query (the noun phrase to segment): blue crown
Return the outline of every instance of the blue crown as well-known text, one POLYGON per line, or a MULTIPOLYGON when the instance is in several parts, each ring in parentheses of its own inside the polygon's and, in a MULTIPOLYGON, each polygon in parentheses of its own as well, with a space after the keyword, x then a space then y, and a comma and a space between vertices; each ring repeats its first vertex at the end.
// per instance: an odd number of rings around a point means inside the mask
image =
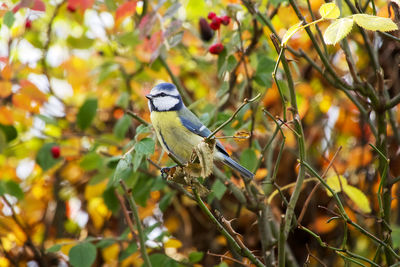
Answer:
POLYGON ((170 83, 159 83, 161 84, 157 84, 154 88, 167 91, 171 91, 176 90, 176 89, 175 85, 174 85, 170 83))

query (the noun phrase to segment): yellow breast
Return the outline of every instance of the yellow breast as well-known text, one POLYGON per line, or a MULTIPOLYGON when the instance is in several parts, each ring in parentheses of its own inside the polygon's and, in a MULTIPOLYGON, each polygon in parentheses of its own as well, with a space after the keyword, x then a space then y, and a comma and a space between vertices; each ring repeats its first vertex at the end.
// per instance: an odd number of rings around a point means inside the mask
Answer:
POLYGON ((181 122, 176 111, 156 112, 153 111, 151 114, 151 120, 159 141, 164 149, 168 152, 172 152, 182 160, 184 161, 188 161, 192 155, 193 147, 200 143, 202 141, 202 137, 198 136, 187 129, 181 122))

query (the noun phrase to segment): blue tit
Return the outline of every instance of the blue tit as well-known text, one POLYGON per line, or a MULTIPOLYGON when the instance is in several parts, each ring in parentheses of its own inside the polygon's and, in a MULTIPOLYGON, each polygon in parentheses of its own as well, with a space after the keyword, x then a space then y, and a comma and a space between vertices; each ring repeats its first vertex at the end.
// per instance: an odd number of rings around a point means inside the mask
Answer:
MULTIPOLYGON (((209 136, 211 132, 207 127, 203 125, 197 117, 185 106, 179 93, 175 85, 168 83, 160 83, 154 87, 146 97, 149 99, 148 103, 151 114, 150 118, 156 133, 158 139, 163 149, 167 152, 172 154, 184 164, 190 160, 194 147, 198 145, 204 138, 209 136)), ((248 179, 253 178, 254 174, 242 166, 231 158, 221 143, 217 140, 214 155, 214 159, 222 162, 248 179)))

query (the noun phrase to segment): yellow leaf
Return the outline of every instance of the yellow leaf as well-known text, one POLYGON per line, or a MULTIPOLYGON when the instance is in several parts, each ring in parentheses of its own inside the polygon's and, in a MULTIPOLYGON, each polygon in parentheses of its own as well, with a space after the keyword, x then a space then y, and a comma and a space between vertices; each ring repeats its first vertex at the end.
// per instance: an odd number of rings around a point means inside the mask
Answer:
POLYGON ((330 25, 328 27, 325 31, 324 36, 324 40, 326 44, 333 44, 333 45, 340 41, 347 36, 352 29, 353 25, 353 19, 349 18, 342 18, 335 21, 330 25))
POLYGON ((322 18, 329 19, 335 19, 339 17, 340 15, 340 11, 338 7, 337 7, 335 3, 331 2, 332 3, 327 3, 320 6, 319 12, 322 18))
POLYGON ((101 250, 103 251, 101 251, 104 261, 105 259, 105 262, 110 264, 111 266, 113 262, 116 266, 117 265, 116 262, 118 258, 118 255, 120 251, 120 245, 116 243, 113 244, 101 250))
POLYGON ((46 135, 57 138, 61 137, 62 132, 60 128, 58 126, 51 124, 46 124, 44 131, 43 131, 46 135))
POLYGON ((11 266, 11 264, 7 258, 5 257, 0 257, 0 267, 6 267, 11 266))
POLYGON ((176 239, 170 239, 164 243, 164 246, 167 248, 178 248, 182 247, 182 245, 181 241, 180 241, 176 239))
MULTIPOLYGON (((343 187, 344 189, 348 184, 346 178, 340 175, 335 175, 328 177, 326 180, 327 184, 336 192, 341 192, 343 187)), ((332 196, 332 194, 327 189, 327 192, 328 196, 332 196)))
POLYGON ((361 27, 368 30, 375 31, 382 31, 384 32, 389 31, 393 31, 398 29, 397 25, 389 18, 385 18, 366 14, 354 14, 353 17, 354 21, 361 27))
POLYGON ((296 33, 300 28, 303 22, 301 20, 298 24, 294 25, 288 29, 288 30, 284 35, 282 38, 281 44, 284 45, 288 42, 292 35, 296 33))
POLYGON ((368 198, 366 196, 362 191, 355 187, 348 185, 344 187, 343 190, 346 194, 357 206, 360 210, 366 213, 372 212, 371 211, 371 210, 368 198))
POLYGON ((104 203, 104 202, 103 198, 99 197, 95 198, 93 198, 89 200, 87 209, 89 214, 96 229, 100 229, 103 225, 105 221, 111 214, 104 203))

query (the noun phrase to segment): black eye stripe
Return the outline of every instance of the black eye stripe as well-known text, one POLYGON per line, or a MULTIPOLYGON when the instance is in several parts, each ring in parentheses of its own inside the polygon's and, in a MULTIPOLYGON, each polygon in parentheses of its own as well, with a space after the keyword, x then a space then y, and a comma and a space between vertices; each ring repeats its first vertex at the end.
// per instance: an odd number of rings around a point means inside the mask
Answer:
POLYGON ((163 97, 167 96, 175 98, 179 98, 179 96, 175 95, 170 95, 163 92, 161 93, 159 93, 153 96, 154 97, 163 97))

